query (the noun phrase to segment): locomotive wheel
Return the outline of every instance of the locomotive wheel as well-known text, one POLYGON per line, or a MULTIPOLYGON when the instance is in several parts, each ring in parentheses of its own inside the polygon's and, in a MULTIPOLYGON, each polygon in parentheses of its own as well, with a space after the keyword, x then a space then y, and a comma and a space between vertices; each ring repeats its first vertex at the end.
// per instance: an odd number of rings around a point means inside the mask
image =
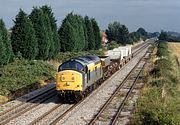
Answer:
POLYGON ((62 95, 58 94, 58 97, 61 103, 64 103, 65 101, 65 97, 62 95))
POLYGON ((73 98, 74 102, 78 102, 83 99, 83 94, 80 92, 75 92, 74 95, 74 100, 73 98))

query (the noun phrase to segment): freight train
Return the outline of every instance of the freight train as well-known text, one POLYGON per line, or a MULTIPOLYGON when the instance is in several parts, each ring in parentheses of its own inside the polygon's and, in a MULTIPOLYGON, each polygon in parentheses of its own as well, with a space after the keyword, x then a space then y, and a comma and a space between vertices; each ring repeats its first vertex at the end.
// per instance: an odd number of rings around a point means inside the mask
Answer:
POLYGON ((106 79, 119 69, 132 58, 132 56, 131 47, 121 47, 108 51, 106 56, 101 56, 91 55, 83 56, 71 59, 61 64, 58 69, 58 73, 56 75, 56 87, 57 93, 61 101, 76 101, 76 102, 80 100, 89 93, 93 90, 99 85, 106 79))

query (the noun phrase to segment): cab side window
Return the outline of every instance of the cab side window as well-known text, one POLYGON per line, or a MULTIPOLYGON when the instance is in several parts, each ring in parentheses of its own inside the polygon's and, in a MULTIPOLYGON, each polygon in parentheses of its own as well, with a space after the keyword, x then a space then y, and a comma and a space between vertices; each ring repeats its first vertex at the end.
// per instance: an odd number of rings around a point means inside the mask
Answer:
POLYGON ((90 70, 88 70, 88 80, 90 80, 90 70))

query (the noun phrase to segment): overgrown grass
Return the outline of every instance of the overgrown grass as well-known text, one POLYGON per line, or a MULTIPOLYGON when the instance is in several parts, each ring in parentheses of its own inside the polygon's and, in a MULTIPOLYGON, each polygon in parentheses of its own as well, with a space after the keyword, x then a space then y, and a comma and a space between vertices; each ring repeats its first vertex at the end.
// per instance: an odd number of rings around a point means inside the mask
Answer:
POLYGON ((0 67, 0 95, 6 96, 11 94, 15 92, 20 89, 25 88, 30 85, 32 85, 36 83, 40 80, 46 80, 50 78, 54 77, 56 71, 54 67, 42 61, 30 61, 22 59, 23 60, 15 60, 14 62, 2 67, 0 67))
POLYGON ((150 72, 150 76, 148 78, 148 83, 143 91, 142 95, 139 99, 136 108, 136 112, 131 122, 131 124, 136 125, 179 125, 180 121, 180 91, 178 87, 180 83, 180 69, 174 56, 169 52, 168 48, 167 43, 159 43, 158 47, 157 56, 154 66, 153 70, 150 72))

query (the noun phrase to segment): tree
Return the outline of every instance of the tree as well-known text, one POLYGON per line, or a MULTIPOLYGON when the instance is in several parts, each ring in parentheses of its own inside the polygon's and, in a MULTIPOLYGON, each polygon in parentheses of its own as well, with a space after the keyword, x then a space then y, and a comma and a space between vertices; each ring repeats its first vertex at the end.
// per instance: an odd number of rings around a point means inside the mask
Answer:
POLYGON ((74 14, 72 18, 73 18, 73 22, 72 20, 71 25, 72 25, 75 32, 74 32, 76 37, 75 38, 75 51, 80 51, 84 50, 85 44, 85 36, 83 24, 84 23, 83 20, 82 16, 74 14))
POLYGON ((12 61, 13 57, 13 53, 10 39, 9 38, 7 30, 5 27, 5 25, 2 19, 0 19, 0 65, 3 65, 8 63, 12 61))
POLYGON ((131 34, 130 32, 128 39, 129 37, 128 43, 131 44, 132 44, 139 41, 140 39, 141 38, 139 33, 137 32, 132 32, 131 34))
POLYGON ((33 26, 31 22, 27 16, 27 14, 20 9, 19 13, 18 13, 14 22, 15 24, 12 29, 11 39, 12 43, 13 50, 16 56, 17 55, 19 54, 17 53, 21 53, 23 58, 30 59, 35 59, 36 56, 38 51, 37 46, 37 40, 35 36, 35 32, 33 28, 33 26))
POLYGON ((65 51, 81 51, 85 49, 86 40, 86 36, 84 28, 85 28, 84 25, 84 18, 83 20, 82 16, 74 14, 72 12, 70 13, 69 13, 63 21, 63 22, 59 30, 58 31, 62 47, 62 51, 64 52, 65 51), (70 29, 67 29, 68 28, 70 29), (70 34, 72 35, 69 35, 70 34))
POLYGON ((74 51, 75 49, 75 32, 72 25, 71 24, 73 21, 73 14, 71 13, 69 13, 63 21, 61 26, 58 31, 59 37, 61 44, 61 51, 63 52, 70 51, 74 51))
POLYGON ((84 16, 86 17, 84 18, 87 31, 87 35, 88 45, 88 50, 94 50, 95 48, 95 37, 93 31, 93 26, 88 16, 84 16))
POLYGON ((168 34, 166 32, 162 31, 161 32, 159 36, 159 40, 168 40, 168 34))
POLYGON ((116 21, 112 23, 111 22, 108 26, 108 29, 106 31, 107 37, 109 41, 116 41, 118 43, 125 45, 128 41, 128 37, 129 33, 128 28, 124 25, 120 24, 120 23, 116 21))
POLYGON ((84 50, 87 51, 88 49, 88 37, 87 30, 84 18, 83 21, 84 36, 85 41, 84 50))
POLYGON ((1 33, 0 34, 0 66, 6 64, 6 50, 4 42, 2 37, 3 37, 1 33))
POLYGON ((139 33, 143 36, 146 36, 146 38, 148 34, 144 28, 140 28, 136 31, 139 33))
POLYGON ((44 17, 43 11, 40 9, 36 7, 34 7, 30 15, 29 16, 29 17, 31 20, 33 24, 33 28, 35 29, 35 32, 37 40, 39 52, 38 51, 37 59, 41 59, 45 60, 49 58, 49 54, 52 38, 50 35, 51 35, 49 31, 50 29, 50 23, 49 23, 47 18, 49 17, 45 16, 44 17))
POLYGON ((51 7, 46 5, 44 6, 41 7, 41 8, 45 16, 48 16, 46 17, 47 21, 48 22, 50 23, 46 25, 49 27, 49 31, 48 31, 50 36, 48 37, 53 37, 49 39, 52 39, 50 47, 50 51, 49 54, 50 52, 49 58, 51 58, 57 54, 59 52, 60 52, 61 47, 58 34, 57 29, 56 18, 55 20, 54 13, 52 11, 51 7), (49 24, 50 26, 50 27, 48 26, 49 24))
POLYGON ((69 22, 64 20, 64 21, 61 27, 58 32, 59 33, 59 37, 61 42, 61 51, 64 52, 69 51, 73 51, 74 49, 75 43, 74 39, 75 35, 74 36, 73 28, 69 22))
POLYGON ((101 41, 100 30, 98 25, 95 19, 93 18, 92 17, 91 21, 93 28, 94 35, 95 39, 95 49, 97 50, 101 48, 101 41))

